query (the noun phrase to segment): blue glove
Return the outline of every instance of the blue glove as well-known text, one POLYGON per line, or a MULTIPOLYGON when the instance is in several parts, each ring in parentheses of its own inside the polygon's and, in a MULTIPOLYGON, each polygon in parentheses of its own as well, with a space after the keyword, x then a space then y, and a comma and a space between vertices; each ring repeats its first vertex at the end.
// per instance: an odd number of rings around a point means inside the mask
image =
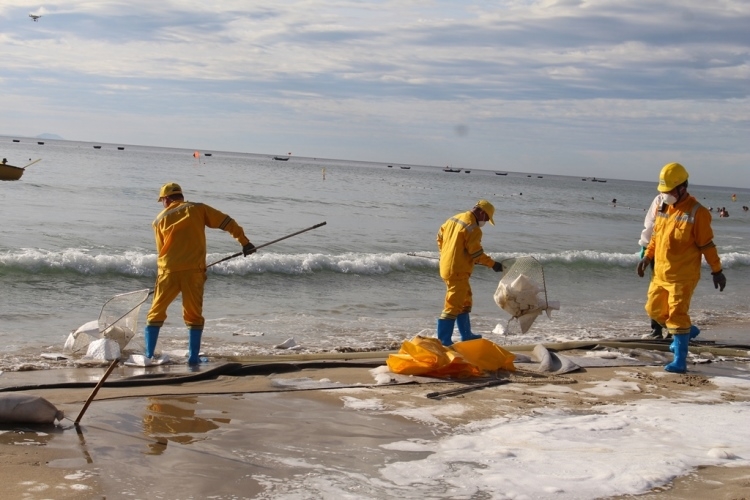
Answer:
POLYGON ((638 257, 642 260, 645 255, 646 247, 641 247, 640 256, 638 257))

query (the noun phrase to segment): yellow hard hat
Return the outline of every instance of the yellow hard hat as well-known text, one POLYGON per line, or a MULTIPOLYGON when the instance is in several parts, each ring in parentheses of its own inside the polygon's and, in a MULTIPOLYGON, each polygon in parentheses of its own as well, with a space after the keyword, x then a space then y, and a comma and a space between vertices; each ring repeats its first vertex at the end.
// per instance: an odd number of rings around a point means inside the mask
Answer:
POLYGON ((488 215, 490 224, 494 225, 494 220, 493 218, 495 210, 494 206, 488 201, 483 199, 480 199, 475 206, 481 209, 488 215))
POLYGON ((161 201, 163 198, 177 194, 182 194, 182 190, 179 184, 171 182, 173 183, 168 183, 162 186, 160 190, 159 197, 157 201, 161 201))
POLYGON ((663 192, 667 192, 671 191, 676 187, 688 180, 688 173, 682 165, 678 163, 669 163, 663 167, 660 173, 658 186, 657 187, 658 191, 663 192))

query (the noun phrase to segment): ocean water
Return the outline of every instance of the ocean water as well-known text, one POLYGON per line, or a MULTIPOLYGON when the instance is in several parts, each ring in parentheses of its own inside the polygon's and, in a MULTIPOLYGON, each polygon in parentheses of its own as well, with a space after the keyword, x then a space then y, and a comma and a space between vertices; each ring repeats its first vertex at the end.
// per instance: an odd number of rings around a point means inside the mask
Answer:
MULTIPOLYGON (((444 173, 441 166, 404 165, 294 157, 283 163, 271 155, 206 151, 196 160, 192 150, 109 144, 47 140, 40 146, 36 139, 0 137, 0 155, 19 167, 41 157, 17 182, 0 182, 0 205, 4 217, 0 232, 0 370, 38 360, 40 351, 60 351, 69 332, 98 317, 104 303, 117 294, 154 287, 156 260, 151 223, 162 207, 157 201, 159 186, 172 180, 181 184, 189 201, 205 202, 235 218, 256 246, 323 222, 327 225, 274 244, 247 258, 239 257, 211 267, 204 297, 204 349, 209 356, 281 353, 275 346, 292 337, 303 352, 389 348, 417 334, 434 335, 435 321, 443 306, 444 286, 437 269, 436 231, 448 217, 471 208, 478 199, 486 198, 496 206, 495 226, 484 226, 484 250, 497 260, 528 255, 536 258, 543 267, 548 299, 561 302, 560 310, 538 318, 527 334, 498 335, 492 332, 498 324, 506 325, 509 318, 492 300, 501 275, 478 265, 471 280, 474 294, 473 329, 502 344, 640 336, 650 331, 643 307, 649 279, 637 277, 638 242, 645 212, 656 192, 654 183, 608 179, 602 183, 583 178, 519 172, 498 160, 498 173, 459 166, 472 172, 444 173)), ((750 189, 696 186, 689 191, 708 207, 728 207, 730 218, 713 218, 713 229, 729 285, 723 293, 714 290, 706 264, 691 307, 693 322, 707 331, 716 326, 750 322, 750 215, 740 207, 750 204, 750 189)), ((179 298, 171 307, 159 340, 163 349, 185 349, 187 338, 179 298)), ((223 231, 208 230, 209 264, 240 251, 239 244, 223 231)), ((142 326, 149 300, 139 310, 142 326)))

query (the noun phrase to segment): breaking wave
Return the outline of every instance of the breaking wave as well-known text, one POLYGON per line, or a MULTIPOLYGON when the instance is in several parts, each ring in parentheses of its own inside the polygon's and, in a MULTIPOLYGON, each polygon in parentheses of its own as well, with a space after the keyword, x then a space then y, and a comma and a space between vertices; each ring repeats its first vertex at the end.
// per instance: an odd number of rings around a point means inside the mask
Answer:
MULTIPOLYGON (((437 252, 420 252, 416 253, 351 253, 329 254, 316 253, 296 254, 260 253, 248 258, 238 257, 211 267, 208 272, 222 275, 239 275, 273 273, 294 275, 327 272, 347 274, 378 275, 402 272, 434 271, 438 266, 437 252)), ((95 254, 88 250, 70 249, 57 252, 34 249, 25 249, 0 254, 0 274, 7 275, 14 273, 93 275, 114 274, 138 277, 150 277, 156 275, 156 255, 131 251, 116 255, 101 253, 95 254)), ((610 253, 584 250, 553 253, 529 254, 493 253, 489 254, 498 261, 528 255, 533 256, 544 265, 578 268, 585 266, 632 268, 638 263, 638 253, 610 253)), ((750 253, 729 252, 721 255, 723 268, 736 268, 750 266, 750 253)), ((227 256, 220 254, 209 254, 208 263, 216 262, 227 256)))

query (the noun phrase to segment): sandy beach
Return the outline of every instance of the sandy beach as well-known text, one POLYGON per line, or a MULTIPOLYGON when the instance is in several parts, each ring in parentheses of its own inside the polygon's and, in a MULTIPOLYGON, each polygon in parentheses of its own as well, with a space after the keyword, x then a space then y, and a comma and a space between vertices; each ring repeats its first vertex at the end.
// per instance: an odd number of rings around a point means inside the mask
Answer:
MULTIPOLYGON (((535 372, 532 365, 516 364, 518 371, 481 379, 450 381, 421 377, 392 376, 383 384, 383 366, 388 352, 320 356, 314 361, 287 356, 242 361, 243 366, 263 364, 265 373, 253 375, 221 375, 200 380, 176 382, 192 375, 185 366, 143 368, 117 367, 110 381, 141 380, 133 386, 104 386, 76 427, 72 424, 92 390, 90 386, 104 373, 101 368, 2 373, 2 387, 24 387, 23 393, 40 395, 65 411, 66 419, 54 427, 3 426, 0 436, 1 473, 6 498, 385 498, 396 496, 411 498, 470 498, 632 498, 632 488, 641 488, 639 499, 750 498, 750 470, 746 443, 733 447, 748 431, 726 428, 726 444, 712 444, 706 464, 671 475, 658 467, 664 443, 648 443, 649 435, 640 436, 654 451, 653 475, 623 470, 624 479, 644 475, 639 486, 599 476, 600 483, 621 489, 619 494, 598 495, 590 485, 600 471, 578 484, 538 476, 535 481, 549 484, 539 491, 533 490, 534 461, 562 452, 571 459, 603 444, 578 442, 563 449, 553 446, 532 457, 522 482, 507 479, 507 489, 493 487, 490 477, 499 477, 493 466, 508 471, 526 459, 519 452, 497 455, 497 444, 475 451, 477 440, 494 439, 492 432, 552 418, 578 429, 607 425, 611 438, 618 439, 612 408, 650 409, 666 416, 664 405, 699 404, 708 409, 747 414, 750 392, 746 349, 703 355, 707 361, 690 365, 687 375, 667 374, 658 362, 667 345, 653 346, 655 361, 645 363, 578 350, 563 351, 574 360, 592 359, 591 366, 560 375, 535 372), (574 423, 575 418, 597 418, 586 423, 574 423), (450 447, 458 455, 441 458, 450 447), (486 477, 471 475, 483 470, 489 471, 486 477)), ((644 453, 623 443, 622 450, 612 449, 600 456, 604 462, 620 453, 644 453)), ((210 370, 239 360, 215 361, 200 370, 210 370)), ((540 444, 528 440, 524 446, 532 448, 540 444)))

